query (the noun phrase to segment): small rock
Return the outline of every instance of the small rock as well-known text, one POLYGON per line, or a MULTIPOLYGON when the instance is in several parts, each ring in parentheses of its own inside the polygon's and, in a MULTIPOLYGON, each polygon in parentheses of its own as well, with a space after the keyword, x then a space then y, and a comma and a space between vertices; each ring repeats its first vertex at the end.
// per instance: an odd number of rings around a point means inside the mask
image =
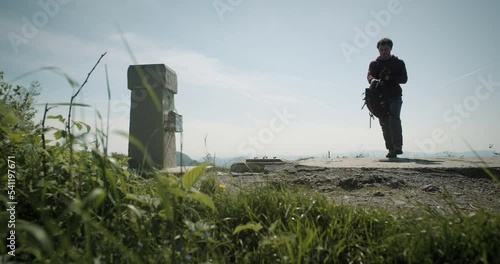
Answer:
POLYGON ((347 190, 351 190, 361 188, 362 186, 358 181, 357 179, 353 178, 349 178, 347 179, 341 180, 338 185, 342 188, 347 190))
POLYGON ((399 207, 402 207, 407 205, 407 203, 401 200, 395 200, 397 199, 393 200, 394 204, 399 207))
POLYGON ((241 162, 237 162, 237 163, 232 164, 230 168, 230 171, 234 173, 247 173, 245 172, 258 173, 263 172, 264 166, 259 164, 259 165, 252 163, 241 162))
POLYGON ((393 188, 400 188, 405 186, 406 184, 406 182, 404 180, 400 179, 395 179, 391 180, 391 181, 387 183, 387 185, 393 188))
POLYGON ((382 175, 375 175, 373 176, 375 183, 382 183, 386 182, 390 180, 390 177, 382 175))
POLYGON ((422 190, 428 192, 437 192, 439 191, 439 187, 438 187, 431 185, 427 185, 423 187, 422 190))
POLYGON ((296 170, 299 172, 307 171, 308 172, 324 171, 328 168, 324 167, 319 167, 309 166, 299 165, 295 165, 296 170))
POLYGON ((360 178, 360 182, 363 184, 372 184, 376 182, 374 177, 370 175, 365 175, 367 176, 363 176, 360 178))
POLYGON ((238 172, 233 172, 230 174, 234 177, 247 176, 253 176, 257 175, 257 174, 249 172, 237 173, 238 172))
POLYGON ((297 173, 297 169, 292 165, 294 164, 284 163, 280 163, 276 164, 267 164, 264 169, 264 173, 268 174, 270 173, 283 172, 289 174, 295 174, 297 173))
POLYGON ((385 196, 385 194, 379 191, 376 192, 372 195, 376 197, 381 197, 385 196))

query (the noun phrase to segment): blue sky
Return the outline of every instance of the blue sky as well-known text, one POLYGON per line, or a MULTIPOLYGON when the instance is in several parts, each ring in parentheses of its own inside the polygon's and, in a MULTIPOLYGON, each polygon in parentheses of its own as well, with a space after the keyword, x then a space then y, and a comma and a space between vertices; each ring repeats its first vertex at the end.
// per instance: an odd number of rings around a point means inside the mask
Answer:
MULTIPOLYGON (((206 151, 221 157, 238 156, 324 155, 328 151, 354 154, 385 149, 379 124, 372 121, 372 129, 368 127, 368 111, 362 107, 362 93, 367 85, 366 74, 369 62, 377 57, 376 42, 384 36, 394 40, 393 54, 405 60, 410 80, 403 87, 403 102, 402 117, 405 151, 436 153, 444 151, 456 152, 470 150, 465 141, 477 150, 488 149, 491 143, 496 151, 500 151, 500 51, 500 37, 498 32, 500 1, 427 1, 421 0, 347 1, 175 0, 118 1, 36 0, 2 1, 0 16, 0 70, 5 72, 7 82, 27 72, 46 66, 58 66, 81 84, 101 54, 107 53, 76 101, 92 105, 91 109, 77 111, 76 118, 95 127, 96 110, 106 117, 107 97, 104 65, 108 68, 112 93, 110 120, 112 131, 110 146, 112 151, 127 153, 127 140, 113 131, 129 131, 130 92, 127 88, 127 67, 133 63, 118 33, 116 24, 121 28, 139 64, 163 63, 176 71, 179 85, 175 99, 176 109, 184 118, 183 149, 185 153, 195 158, 203 157, 206 151)), ((39 81, 43 87, 38 103, 69 102, 73 90, 61 76, 45 71, 16 80, 20 84, 27 85, 33 80, 39 81)), ((66 113, 66 108, 51 109, 52 114, 66 113)))

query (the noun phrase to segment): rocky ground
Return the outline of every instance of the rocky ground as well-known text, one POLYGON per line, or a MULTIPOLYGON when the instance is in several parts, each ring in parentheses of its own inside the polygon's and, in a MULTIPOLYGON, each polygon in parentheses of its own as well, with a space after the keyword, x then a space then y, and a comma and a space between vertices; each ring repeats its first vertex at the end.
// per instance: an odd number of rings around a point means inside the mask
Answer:
MULTIPOLYGON (((500 213, 500 183, 493 180, 482 168, 476 167, 427 167, 423 166, 411 167, 386 166, 382 167, 332 167, 304 165, 298 162, 261 165, 261 170, 253 168, 254 173, 242 171, 234 168, 229 172, 218 172, 218 178, 228 187, 237 189, 252 185, 267 184, 283 184, 308 188, 321 193, 340 204, 389 209, 415 210, 429 207, 444 212, 450 212, 455 205, 466 211, 474 211, 482 209, 500 213)), ((500 175, 500 167, 493 167, 488 170, 499 178, 500 175)))

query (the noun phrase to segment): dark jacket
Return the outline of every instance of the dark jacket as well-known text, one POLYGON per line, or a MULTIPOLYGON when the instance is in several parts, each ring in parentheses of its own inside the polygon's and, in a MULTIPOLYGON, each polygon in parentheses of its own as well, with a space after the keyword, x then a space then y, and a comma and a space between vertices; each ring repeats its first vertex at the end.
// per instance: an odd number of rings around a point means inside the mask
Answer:
POLYGON ((393 55, 388 59, 381 59, 380 57, 370 63, 368 72, 367 77, 369 84, 372 79, 381 79, 384 74, 384 69, 387 69, 389 80, 384 81, 383 89, 382 93, 383 93, 384 98, 388 99, 402 96, 402 89, 400 85, 406 83, 408 78, 406 69, 404 61, 393 55))

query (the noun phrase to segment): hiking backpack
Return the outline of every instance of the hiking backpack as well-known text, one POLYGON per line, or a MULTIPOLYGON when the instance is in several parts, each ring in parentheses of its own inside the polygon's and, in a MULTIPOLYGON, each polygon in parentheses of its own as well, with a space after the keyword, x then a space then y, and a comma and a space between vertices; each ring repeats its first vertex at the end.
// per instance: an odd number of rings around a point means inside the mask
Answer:
POLYGON ((387 103, 383 96, 382 91, 384 83, 383 81, 375 81, 371 83, 370 88, 365 88, 364 99, 364 104, 361 109, 366 105, 369 111, 370 119, 370 128, 371 126, 371 121, 374 117, 381 118, 388 116, 390 114, 387 103))

